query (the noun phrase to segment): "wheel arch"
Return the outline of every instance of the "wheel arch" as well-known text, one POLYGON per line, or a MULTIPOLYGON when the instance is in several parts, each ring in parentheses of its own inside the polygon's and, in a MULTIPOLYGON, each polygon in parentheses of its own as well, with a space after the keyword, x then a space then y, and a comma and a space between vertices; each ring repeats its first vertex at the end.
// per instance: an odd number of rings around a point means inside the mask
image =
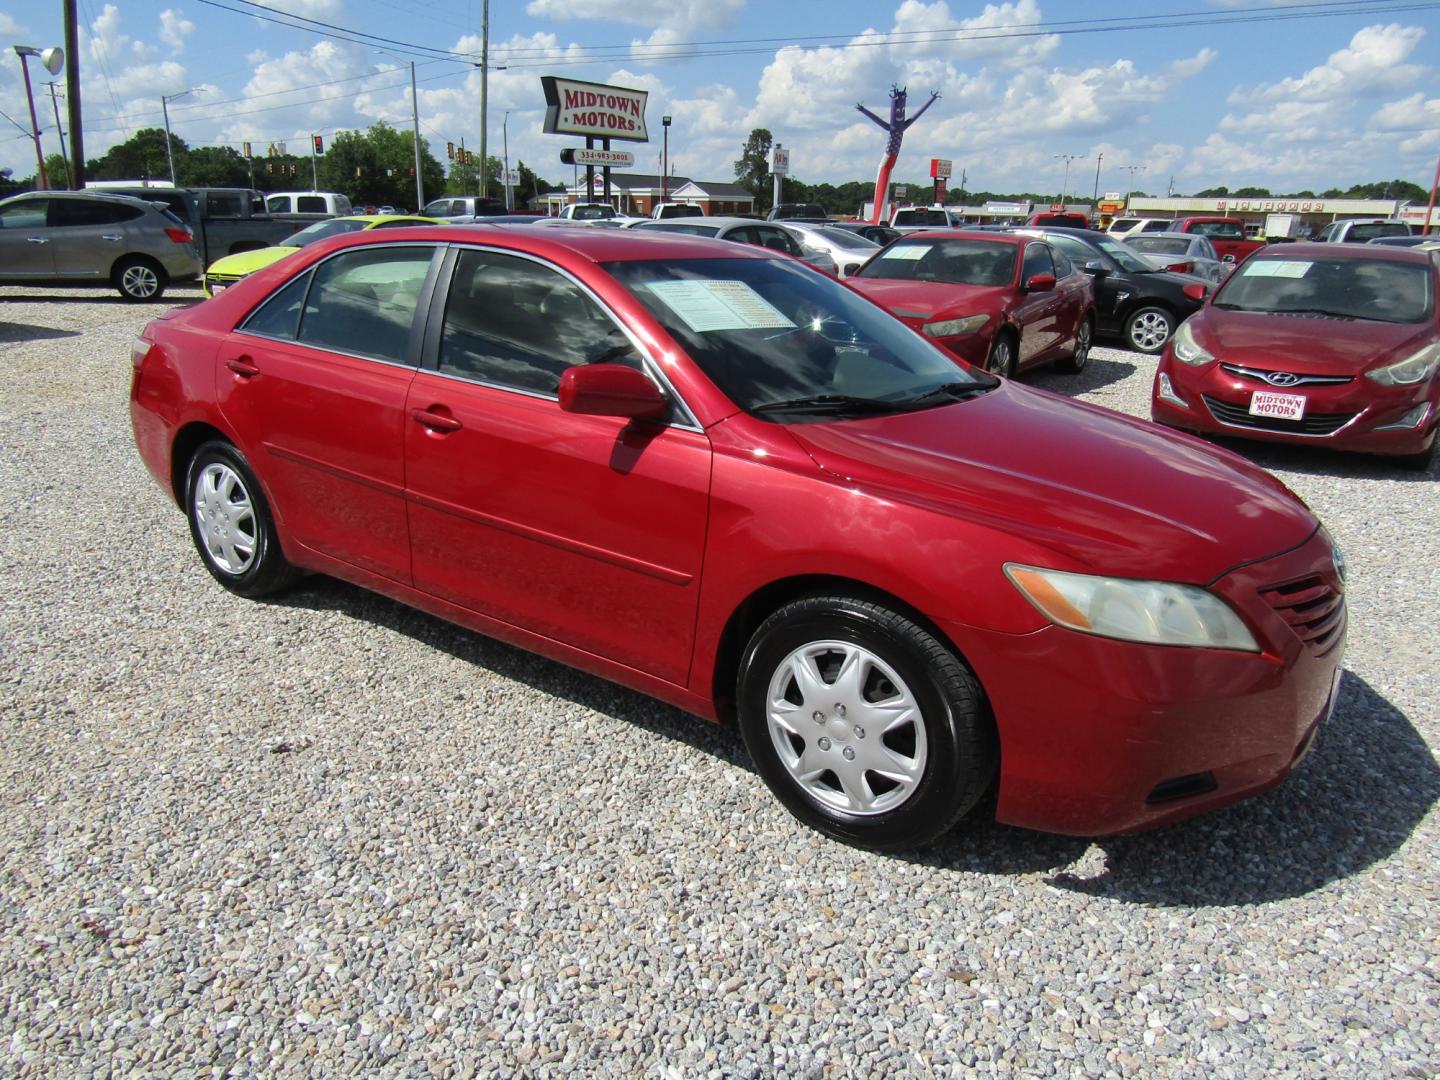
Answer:
POLYGON ((790 602, 810 596, 840 594, 884 605, 918 624, 949 650, 970 673, 985 699, 984 688, 972 666, 954 641, 936 622, 898 595, 858 579, 839 575, 807 574, 777 579, 757 588, 742 600, 731 613, 719 638, 711 680, 711 694, 717 717, 723 723, 732 724, 736 716, 735 687, 745 648, 760 625, 776 611, 790 602))
POLYGON ((183 508, 185 501, 185 484, 190 461, 200 446, 211 441, 222 441, 236 446, 230 435, 206 421, 192 421, 182 426, 177 432, 171 446, 170 465, 170 483, 172 498, 183 508))
POLYGON ((122 267, 128 263, 141 262, 148 264, 157 271, 162 282, 168 281, 168 276, 162 263, 155 257, 143 251, 129 251, 119 256, 112 261, 107 278, 113 284, 118 284, 119 273, 122 267))

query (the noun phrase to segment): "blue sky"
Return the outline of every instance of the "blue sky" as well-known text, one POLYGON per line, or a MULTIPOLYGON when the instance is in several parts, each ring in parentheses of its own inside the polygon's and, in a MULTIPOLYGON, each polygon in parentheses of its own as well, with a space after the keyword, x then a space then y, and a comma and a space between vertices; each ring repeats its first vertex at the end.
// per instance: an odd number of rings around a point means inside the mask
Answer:
MULTIPOLYGON (((548 73, 650 89, 649 122, 657 142, 636 147, 637 168, 657 171, 661 113, 674 115, 669 148, 679 174, 725 181, 751 127, 765 126, 791 150, 792 175, 809 182, 873 178, 885 135, 854 111, 857 100, 883 113, 891 83, 908 85, 913 108, 936 88, 944 96, 907 135, 896 178, 923 178, 931 156, 950 157, 973 190, 1059 190, 1064 167, 1055 155, 1074 154, 1068 190, 1089 195, 1101 154, 1101 191, 1134 187, 1163 194, 1172 177, 1179 193, 1220 184, 1319 189, 1399 176, 1427 186, 1440 148, 1440 86, 1436 82, 1440 3, 1358 0, 1331 17, 1303 17, 1338 5, 1290 0, 1116 0, 1104 5, 1014 0, 1008 3, 694 0, 492 0, 490 93, 490 147, 498 157, 505 129, 511 154, 554 182, 568 178, 558 151, 576 140, 542 134, 541 75, 548 73)), ((160 95, 194 91, 171 105, 172 130, 193 145, 288 140, 300 152, 309 133, 367 126, 378 119, 409 126, 408 61, 416 58, 422 134, 443 160, 446 140, 479 144, 479 75, 465 56, 436 59, 435 51, 479 55, 481 0, 216 0, 80 0, 87 157, 143 127, 160 125, 160 95), (395 40, 399 61, 366 45, 284 27, 227 8, 288 13, 395 40)), ((44 47, 63 43, 59 0, 25 0, 0 8, 0 42, 44 47)), ((28 122, 18 62, 9 48, 0 62, 0 108, 23 125, 28 122)), ((0 163, 25 176, 34 171, 32 145, 1 118, 0 163)), ((58 150, 47 96, 38 102, 47 154, 58 150)))

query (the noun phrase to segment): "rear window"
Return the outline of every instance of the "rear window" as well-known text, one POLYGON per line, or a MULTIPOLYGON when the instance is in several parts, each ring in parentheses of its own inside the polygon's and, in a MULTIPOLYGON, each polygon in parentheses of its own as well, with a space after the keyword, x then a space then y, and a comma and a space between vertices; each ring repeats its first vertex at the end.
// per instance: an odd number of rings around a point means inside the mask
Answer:
POLYGON ((1185 231, 1215 239, 1232 240, 1244 240, 1244 226, 1238 222, 1219 221, 1215 222, 1202 222, 1193 222, 1185 231))
POLYGON ((1363 243, 1379 237, 1404 236, 1410 236, 1410 228, 1402 222, 1378 222, 1373 223, 1358 224, 1351 227, 1346 236, 1347 242, 1363 243))
POLYGON ((924 209, 907 209, 896 212, 893 222, 895 226, 948 226, 951 221, 944 210, 924 209))
POLYGON ((678 233, 706 237, 715 237, 719 230, 719 226, 673 222, 658 222, 636 226, 636 228, 652 231, 660 231, 678 233))
POLYGON ((300 196, 296 198, 297 212, 302 213, 328 213, 329 209, 326 200, 323 196, 300 196))
POLYGON ((1138 237, 1126 241, 1127 245, 1143 253, 1150 254, 1175 255, 1185 255, 1189 249, 1189 242, 1184 240, 1165 237, 1138 237))

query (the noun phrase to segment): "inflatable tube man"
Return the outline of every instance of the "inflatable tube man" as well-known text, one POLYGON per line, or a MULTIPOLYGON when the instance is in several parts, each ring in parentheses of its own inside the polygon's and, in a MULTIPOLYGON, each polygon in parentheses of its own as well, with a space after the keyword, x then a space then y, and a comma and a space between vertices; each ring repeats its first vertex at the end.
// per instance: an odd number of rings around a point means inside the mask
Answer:
POLYGON ((863 103, 858 103, 855 108, 889 133, 885 156, 882 160, 877 176, 871 222, 877 224, 884 223, 883 218, 888 199, 888 189, 891 173, 899 153, 904 134, 941 95, 933 91, 929 100, 913 117, 906 119, 907 90, 893 85, 890 95, 890 119, 888 123, 864 107, 863 103))

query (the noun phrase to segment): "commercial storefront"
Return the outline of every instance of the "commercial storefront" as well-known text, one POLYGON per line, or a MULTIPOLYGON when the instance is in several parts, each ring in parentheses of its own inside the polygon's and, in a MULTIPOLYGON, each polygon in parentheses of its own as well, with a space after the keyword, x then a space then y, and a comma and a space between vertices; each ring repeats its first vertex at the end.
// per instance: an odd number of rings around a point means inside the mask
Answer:
MULTIPOLYGON (((664 201, 696 203, 709 215, 754 214, 755 197, 742 186, 732 183, 691 180, 687 177, 671 175, 664 182, 664 201)), ((639 216, 650 216, 655 206, 662 198, 662 177, 657 174, 642 174, 616 170, 611 175, 611 202, 619 212, 639 216)), ((603 191, 598 178, 593 191, 588 198, 584 181, 570 186, 563 192, 551 192, 546 198, 547 213, 556 214, 569 202, 603 202, 603 191)))

